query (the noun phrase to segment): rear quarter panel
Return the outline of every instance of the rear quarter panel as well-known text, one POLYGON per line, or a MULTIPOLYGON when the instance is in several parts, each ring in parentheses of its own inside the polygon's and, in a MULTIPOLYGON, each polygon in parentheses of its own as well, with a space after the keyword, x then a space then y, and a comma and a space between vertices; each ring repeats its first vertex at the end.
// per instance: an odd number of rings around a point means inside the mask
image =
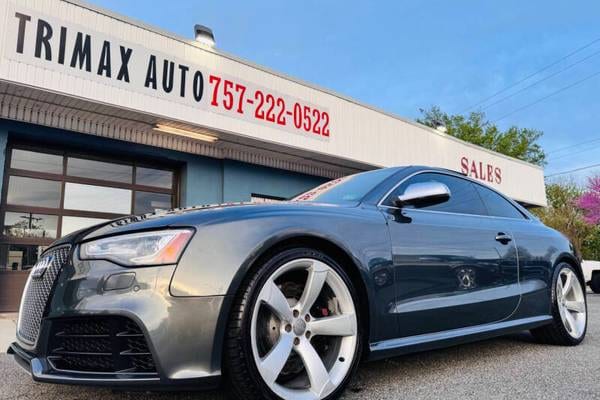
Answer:
POLYGON ((560 233, 535 220, 519 220, 512 223, 512 233, 517 246, 519 261, 519 278, 522 294, 521 302, 515 317, 522 318, 533 316, 550 314, 551 298, 551 287, 554 269, 559 261, 567 259, 579 269, 579 264, 571 248, 569 241, 560 233))

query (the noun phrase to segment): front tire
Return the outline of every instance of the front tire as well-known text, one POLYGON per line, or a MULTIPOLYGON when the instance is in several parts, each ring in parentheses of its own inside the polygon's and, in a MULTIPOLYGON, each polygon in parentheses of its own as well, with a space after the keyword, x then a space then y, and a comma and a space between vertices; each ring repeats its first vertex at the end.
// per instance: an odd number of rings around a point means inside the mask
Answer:
POLYGON ((584 288, 575 269, 570 264, 562 263, 556 267, 553 279, 551 299, 552 302, 551 309, 553 320, 551 324, 538 328, 532 330, 531 332, 536 340, 540 343, 568 346, 578 345, 584 339, 587 328, 587 305, 584 288))
POLYGON ((340 395, 357 368, 362 349, 360 317, 356 292, 347 274, 335 261, 320 251, 304 248, 284 250, 264 263, 246 279, 235 301, 228 327, 225 351, 225 370, 231 382, 232 395, 240 399, 335 399, 340 395))

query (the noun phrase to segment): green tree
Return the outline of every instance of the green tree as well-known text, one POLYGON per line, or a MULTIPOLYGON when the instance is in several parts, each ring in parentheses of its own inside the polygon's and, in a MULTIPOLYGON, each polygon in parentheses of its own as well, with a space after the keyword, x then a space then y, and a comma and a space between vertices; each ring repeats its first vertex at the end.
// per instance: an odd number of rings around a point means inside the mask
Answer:
POLYGON ((533 213, 537 215, 543 223, 563 233, 584 256, 590 255, 588 250, 589 241, 597 227, 589 224, 585 221, 583 211, 575 205, 582 192, 578 186, 571 182, 565 183, 552 183, 546 185, 546 191, 548 202, 548 206, 544 208, 533 209, 533 213))
POLYGON ((509 156, 541 166, 546 165, 546 154, 538 142, 543 134, 541 131, 513 126, 502 132, 495 124, 488 120, 484 112, 472 112, 468 116, 458 115, 451 115, 444 112, 437 106, 433 106, 428 110, 421 109, 422 118, 418 118, 417 122, 435 129, 441 126, 445 127, 446 133, 457 138, 509 156))

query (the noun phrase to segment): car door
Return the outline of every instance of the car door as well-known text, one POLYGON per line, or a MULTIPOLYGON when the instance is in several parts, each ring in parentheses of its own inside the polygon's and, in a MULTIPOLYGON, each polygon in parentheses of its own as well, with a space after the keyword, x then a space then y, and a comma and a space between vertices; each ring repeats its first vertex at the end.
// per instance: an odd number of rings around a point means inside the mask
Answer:
POLYGON ((513 239, 517 247, 519 263, 519 284, 521 292, 521 299, 519 317, 547 314, 549 312, 547 299, 548 293, 548 288, 552 281, 553 258, 558 250, 554 245, 556 233, 530 218, 527 214, 522 212, 508 200, 494 191, 477 183, 477 189, 490 215, 509 223, 513 239))
POLYGON ((393 264, 396 283, 396 301, 390 307, 397 316, 401 337, 424 334, 490 323, 507 318, 514 312, 519 303, 520 295, 518 284, 518 261, 515 244, 510 237, 509 225, 500 219, 490 217, 473 182, 458 176, 435 172, 421 172, 405 180, 394 189, 380 205, 387 218, 392 247, 393 264), (414 183, 439 182, 447 186, 450 192, 450 198, 442 202, 397 206, 394 200, 414 183))

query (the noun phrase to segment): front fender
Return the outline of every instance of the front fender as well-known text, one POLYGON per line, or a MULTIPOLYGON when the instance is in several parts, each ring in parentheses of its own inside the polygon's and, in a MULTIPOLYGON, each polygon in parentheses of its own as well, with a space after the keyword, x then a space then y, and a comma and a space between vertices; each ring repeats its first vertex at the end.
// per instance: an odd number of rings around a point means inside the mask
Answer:
POLYGON ((378 211, 366 211, 362 212, 348 212, 348 215, 314 214, 280 215, 257 215, 229 220, 221 220, 216 223, 200 226, 177 267, 170 286, 171 296, 199 296, 232 295, 236 293, 249 268, 258 257, 274 245, 292 237, 309 236, 333 243, 346 252, 355 262, 366 281, 370 281, 370 269, 376 261, 380 265, 384 260, 391 262, 390 245, 384 218, 378 211))
POLYGON ((309 237, 321 239, 342 249, 354 262, 365 284, 367 298, 358 301, 367 302, 370 319, 369 338, 372 342, 397 336, 397 324, 395 315, 391 313, 389 304, 393 304, 396 296, 388 230, 384 217, 376 208, 329 213, 300 213, 296 214, 252 216, 199 226, 192 242, 178 265, 172 280, 170 290, 172 296, 205 296, 226 295, 226 300, 222 312, 221 331, 225 327, 230 305, 249 270, 260 256, 277 244, 294 237, 309 237))

